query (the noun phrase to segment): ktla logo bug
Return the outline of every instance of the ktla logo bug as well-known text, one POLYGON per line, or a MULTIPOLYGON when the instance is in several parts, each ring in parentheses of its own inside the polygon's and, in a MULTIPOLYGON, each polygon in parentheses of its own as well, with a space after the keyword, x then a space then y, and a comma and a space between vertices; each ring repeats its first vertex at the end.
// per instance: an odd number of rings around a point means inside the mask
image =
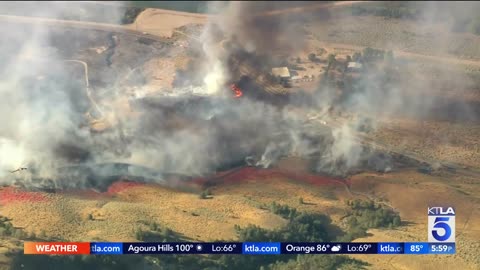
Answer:
POLYGON ((428 242, 455 242, 455 211, 453 207, 428 207, 428 242))

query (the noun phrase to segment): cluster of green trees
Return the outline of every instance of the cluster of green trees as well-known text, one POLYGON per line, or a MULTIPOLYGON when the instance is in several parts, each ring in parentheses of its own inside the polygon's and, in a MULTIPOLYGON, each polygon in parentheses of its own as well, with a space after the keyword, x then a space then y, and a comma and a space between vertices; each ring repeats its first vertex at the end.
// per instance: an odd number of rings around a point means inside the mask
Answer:
MULTIPOLYGON (((371 47, 368 47, 363 50, 362 59, 364 59, 366 61, 379 60, 384 59, 386 53, 384 50, 369 48, 371 47)), ((388 53, 391 54, 391 51, 388 53)))
POLYGON ((387 228, 391 229, 401 225, 401 220, 399 214, 386 206, 376 203, 371 200, 360 200, 350 200, 346 202, 350 209, 349 214, 346 218, 346 223, 348 227, 347 233, 339 240, 344 241, 350 241, 356 238, 366 236, 366 231, 371 228, 387 228))
POLYGON ((347 63, 351 61, 356 62, 362 62, 375 61, 384 60, 390 63, 392 63, 394 59, 394 55, 392 50, 387 50, 387 51, 368 47, 364 49, 362 53, 358 52, 356 52, 351 56, 348 55, 346 58, 347 63))
POLYGON ((333 226, 329 217, 328 216, 316 213, 305 213, 299 212, 294 208, 285 205, 281 205, 274 202, 269 207, 271 212, 289 221, 287 225, 277 230, 267 230, 254 225, 250 225, 244 228, 237 226, 235 228, 240 241, 254 241, 299 242, 314 242, 331 241, 335 239, 336 235, 331 229, 333 226))

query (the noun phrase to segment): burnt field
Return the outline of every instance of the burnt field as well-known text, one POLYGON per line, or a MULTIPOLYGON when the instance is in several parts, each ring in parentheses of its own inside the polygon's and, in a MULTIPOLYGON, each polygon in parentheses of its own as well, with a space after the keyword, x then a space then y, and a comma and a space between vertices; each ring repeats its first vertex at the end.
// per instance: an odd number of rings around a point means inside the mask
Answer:
POLYGON ((30 48, 36 51, 31 53, 37 58, 60 60, 74 59, 84 61, 88 64, 90 84, 94 87, 103 87, 113 84, 132 69, 142 65, 151 58, 166 55, 171 45, 171 41, 162 42, 155 40, 149 40, 148 37, 143 38, 133 35, 111 32, 103 30, 87 29, 63 26, 46 26, 39 28, 32 27, 28 23, 5 22, 0 27, 3 31, 5 40, 9 40, 0 45, 2 63, 10 63, 16 61, 16 57, 25 54, 30 48), (17 31, 7 31, 13 28, 17 31))
MULTIPOLYGON (((332 159, 330 148, 333 140, 330 129, 325 126, 319 129, 306 128, 302 129, 301 136, 304 146, 314 150, 300 157, 300 165, 284 167, 281 162, 292 157, 292 150, 296 147, 289 136, 280 130, 267 136, 260 130, 252 128, 247 132, 249 125, 256 126, 261 123, 237 123, 236 129, 222 128, 223 121, 189 118, 190 124, 182 128, 186 132, 203 132, 198 129, 215 130, 215 138, 209 140, 216 144, 205 149, 200 161, 204 167, 202 172, 173 171, 181 167, 163 163, 165 170, 132 162, 95 162, 95 153, 88 148, 74 143, 58 145, 56 158, 68 161, 65 165, 51 169, 53 173, 48 177, 43 177, 32 166, 28 171, 6 177, 16 185, 26 190, 54 192, 92 190, 99 192, 107 192, 117 182, 128 182, 142 184, 152 184, 187 191, 195 191, 218 185, 233 184, 252 179, 283 177, 294 181, 317 185, 329 185, 350 186, 349 180, 352 175, 364 172, 388 173, 408 169, 416 169, 421 173, 431 174, 434 170, 430 165, 397 153, 391 153, 375 150, 368 147, 359 145, 361 157, 354 166, 341 159, 332 159)), ((167 133, 174 135, 178 134, 179 128, 166 125, 163 120, 156 125, 147 121, 151 136, 167 133)), ((135 136, 126 139, 133 144, 143 140, 148 145, 148 137, 135 136)), ((236 122, 235 117, 230 116, 227 122, 236 122)), ((131 151, 131 145, 125 145, 125 151, 131 151)), ((158 114, 153 114, 151 120, 160 118, 158 114)))

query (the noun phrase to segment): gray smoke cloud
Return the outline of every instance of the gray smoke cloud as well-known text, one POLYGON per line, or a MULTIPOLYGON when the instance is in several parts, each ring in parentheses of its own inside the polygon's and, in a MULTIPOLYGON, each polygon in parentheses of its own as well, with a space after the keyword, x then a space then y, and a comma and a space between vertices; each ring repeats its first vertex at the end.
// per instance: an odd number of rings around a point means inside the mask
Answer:
MULTIPOLYGON (((406 59, 395 55, 393 62, 376 67, 366 66, 367 70, 349 93, 343 95, 340 101, 336 96, 334 87, 322 86, 316 94, 316 112, 324 122, 329 123, 336 117, 325 112, 334 106, 337 110, 358 115, 339 127, 334 127, 332 131, 333 140, 330 145, 322 146, 327 153, 320 161, 318 165, 319 170, 332 169, 331 163, 344 163, 347 169, 358 165, 368 152, 356 142, 354 133, 359 130, 380 128, 381 120, 391 117, 411 119, 417 121, 438 121, 454 123, 476 123, 479 119, 478 102, 466 100, 460 93, 470 93, 475 87, 474 75, 467 73, 465 67, 444 61, 434 61, 406 59), (451 92, 456 92, 460 94, 454 97, 451 92)), ((277 50, 287 55, 295 55, 303 49, 308 36, 303 29, 304 23, 315 24, 339 23, 326 21, 331 15, 326 11, 306 12, 275 16, 257 16, 271 10, 282 8, 269 3, 237 2, 231 4, 207 25, 206 35, 217 45, 220 39, 232 41, 234 48, 239 48, 251 56, 259 58, 265 54, 274 59, 277 50)), ((421 42, 427 42, 428 53, 441 56, 450 51, 453 43, 458 37, 453 33, 445 34, 438 32, 439 23, 444 27, 452 29, 454 25, 466 17, 475 20, 474 7, 479 4, 469 3, 462 4, 454 3, 430 2, 426 3, 410 2, 406 6, 415 11, 418 17, 415 21, 404 20, 407 30, 421 42), (424 41, 422 36, 434 36, 430 41, 424 41), (408 24, 414 24, 414 28, 408 28, 408 24)), ((210 72, 214 74, 225 73, 217 78, 231 78, 231 68, 226 62, 229 57, 238 57, 234 49, 226 53, 215 54, 218 50, 210 49, 208 41, 204 47, 217 63, 224 63, 222 68, 210 72)), ((264 71, 271 67, 269 61, 259 61, 256 67, 257 71, 264 71)), ((401 40, 404 35, 402 32, 388 33, 391 41, 401 40)), ((401 44, 388 43, 388 39, 386 44, 380 44, 388 49, 404 49, 401 44)), ((386 3, 386 8, 402 4, 396 3, 386 3)), ((272 149, 271 144, 263 156, 268 156, 272 149)), ((447 142, 453 139, 445 135, 443 141, 447 142)), ((410 47, 420 48, 419 44, 410 47)), ((307 146, 309 142, 301 142, 307 146)), ((305 151, 303 155, 311 155, 305 151)))
MULTIPOLYGON (((69 32, 59 26, 51 26, 42 23, 26 22, 16 18, 2 17, 2 30, 6 42, 2 42, 1 51, 2 64, 0 68, 0 110, 2 126, 0 124, 0 177, 4 179, 10 176, 9 172, 25 166, 38 177, 50 177, 55 169, 65 163, 83 161, 93 158, 91 135, 85 120, 85 115, 89 109, 90 103, 86 94, 83 67, 79 62, 72 61, 63 54, 69 49, 55 47, 53 43, 58 34, 53 32, 54 28, 69 32)), ((72 12, 72 6, 62 3, 42 3, 36 2, 20 3, 6 2, 1 4, 2 15, 28 15, 34 17, 61 19, 69 18, 72 12)), ((81 12, 93 10, 91 5, 76 3, 76 16, 84 17, 81 12)), ((119 21, 122 14, 113 12, 101 16, 108 16, 110 21, 119 21)), ((66 40, 62 41, 72 47, 77 45, 66 40)))
MULTIPOLYGON (((275 57, 272 53, 274 48, 293 55, 304 49, 305 33, 301 27, 305 21, 315 22, 329 16, 324 12, 307 16, 301 13, 285 16, 262 17, 255 15, 272 9, 271 3, 243 2, 232 2, 206 25, 201 37, 201 63, 190 76, 203 78, 199 84, 175 88, 167 95, 131 100, 137 114, 130 114, 124 107, 111 105, 123 100, 125 95, 123 80, 134 68, 115 65, 90 71, 93 83, 91 89, 95 99, 99 100, 101 112, 96 112, 86 89, 83 77, 83 67, 78 63, 64 61, 71 53, 54 46, 52 40, 60 37, 44 24, 24 24, 9 22, 5 27, 8 42, 3 43, 0 55, 3 64, 0 71, 0 118, 0 178, 7 182, 12 175, 8 172, 21 167, 28 167, 30 173, 38 177, 58 179, 59 168, 72 174, 70 186, 94 185, 97 180, 89 175, 91 170, 97 170, 98 175, 136 174, 150 167, 153 171, 193 176, 204 175, 233 166, 248 164, 268 168, 284 155, 296 155, 314 160, 313 169, 320 172, 343 175, 366 159, 377 170, 391 170, 391 162, 386 158, 373 156, 355 141, 355 132, 367 124, 373 128, 377 128, 376 118, 392 115, 406 115, 416 119, 440 116, 437 105, 448 100, 424 90, 434 88, 436 81, 426 78, 418 79, 408 74, 395 74, 396 79, 385 83, 386 79, 394 71, 372 70, 360 81, 358 90, 339 99, 333 86, 321 86, 310 101, 314 104, 310 114, 296 114, 290 106, 278 107, 264 101, 246 98, 232 100, 222 96, 229 91, 228 84, 238 79, 229 62, 232 57, 243 55, 247 58, 266 57, 254 70, 267 70, 275 57), (98 133, 92 132, 86 119, 88 114, 108 118, 114 128, 98 133), (362 114, 337 127, 328 127, 335 117, 328 112, 332 109, 362 114), (70 166, 81 164, 98 164, 107 162, 141 165, 145 167, 111 166, 75 170, 70 166), (307 126, 314 120, 322 125, 311 128, 307 126), (228 41, 235 46, 231 49, 221 41, 228 41)), ((449 77, 455 86, 468 87, 470 80, 460 72, 454 73, 450 67, 438 76, 449 77)), ((453 106, 460 117, 477 117, 471 109, 461 102, 453 106)), ((65 7, 38 9, 52 18, 64 16, 65 7)), ((149 171, 141 177, 162 181, 164 176, 149 171)), ((142 65, 149 57, 147 45, 142 45, 145 53, 137 65, 142 65)), ((130 78, 129 85, 137 85, 141 93, 142 79, 130 78)), ((169 48, 161 47, 156 53, 169 53, 169 48)), ((25 172, 23 182, 34 181, 25 172)))

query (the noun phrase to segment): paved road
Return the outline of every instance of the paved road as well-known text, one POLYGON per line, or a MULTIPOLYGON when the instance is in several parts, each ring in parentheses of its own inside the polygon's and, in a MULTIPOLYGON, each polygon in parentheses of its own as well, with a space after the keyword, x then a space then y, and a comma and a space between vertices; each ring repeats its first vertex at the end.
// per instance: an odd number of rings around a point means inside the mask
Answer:
POLYGON ((0 22, 29 23, 34 23, 41 24, 58 27, 65 27, 80 28, 92 30, 105 31, 125 34, 137 37, 145 38, 153 40, 162 42, 166 40, 166 38, 149 34, 144 34, 143 32, 132 29, 132 26, 126 25, 118 25, 102 23, 89 22, 81 21, 65 20, 46 18, 35 17, 31 17, 8 15, 0 15, 0 22))

